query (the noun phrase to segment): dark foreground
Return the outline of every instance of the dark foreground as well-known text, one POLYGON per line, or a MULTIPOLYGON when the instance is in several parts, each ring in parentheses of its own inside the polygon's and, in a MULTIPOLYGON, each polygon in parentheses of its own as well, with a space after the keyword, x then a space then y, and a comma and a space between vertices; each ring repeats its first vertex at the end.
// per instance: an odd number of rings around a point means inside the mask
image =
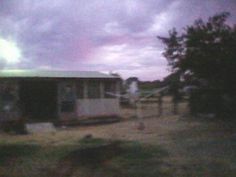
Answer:
POLYGON ((146 127, 143 131, 137 130, 137 120, 130 120, 107 125, 80 127, 70 128, 53 133, 49 133, 33 135, 18 135, 0 134, 0 177, 49 177, 53 176, 70 177, 153 177, 169 177, 173 176, 186 177, 233 177, 236 173, 236 133, 234 124, 220 121, 213 121, 199 120, 174 116, 167 116, 159 118, 151 118, 144 121, 146 127), (92 134, 94 138, 82 138, 88 134, 92 134))

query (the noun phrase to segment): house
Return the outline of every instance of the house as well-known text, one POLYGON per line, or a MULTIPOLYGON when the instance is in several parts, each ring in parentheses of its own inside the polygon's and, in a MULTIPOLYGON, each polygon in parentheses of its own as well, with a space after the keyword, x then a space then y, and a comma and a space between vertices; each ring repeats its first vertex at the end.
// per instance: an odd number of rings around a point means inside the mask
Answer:
POLYGON ((66 122, 76 120, 80 120, 93 117, 115 116, 119 116, 120 112, 119 107, 119 99, 107 93, 112 93, 119 94, 120 90, 120 84, 121 80, 118 76, 110 75, 92 71, 58 71, 36 70, 2 70, 0 73, 0 121, 5 121, 23 118, 30 122, 59 121, 66 122))

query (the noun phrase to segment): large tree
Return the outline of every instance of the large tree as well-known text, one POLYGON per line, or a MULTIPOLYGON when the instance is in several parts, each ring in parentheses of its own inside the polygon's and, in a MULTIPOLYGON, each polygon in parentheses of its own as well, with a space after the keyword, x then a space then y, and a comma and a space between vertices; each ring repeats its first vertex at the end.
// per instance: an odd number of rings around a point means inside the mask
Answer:
POLYGON ((196 87, 195 91, 190 95, 190 105, 193 112, 197 112, 213 113, 217 115, 232 116, 236 112, 234 107, 236 104, 236 25, 230 25, 226 22, 230 14, 226 12, 224 12, 211 17, 206 21, 200 19, 196 20, 193 24, 185 28, 180 35, 175 29, 171 30, 168 37, 157 37, 166 45, 164 55, 172 69, 173 73, 179 73, 180 77, 184 78, 185 83, 196 87))

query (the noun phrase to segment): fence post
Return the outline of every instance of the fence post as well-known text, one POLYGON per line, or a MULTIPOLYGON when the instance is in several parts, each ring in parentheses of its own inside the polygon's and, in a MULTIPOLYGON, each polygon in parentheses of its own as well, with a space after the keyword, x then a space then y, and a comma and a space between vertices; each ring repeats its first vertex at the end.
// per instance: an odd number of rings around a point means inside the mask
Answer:
POLYGON ((138 130, 144 130, 145 128, 145 126, 143 120, 142 109, 142 105, 141 101, 137 101, 136 103, 135 101, 136 113, 136 117, 137 117, 139 121, 138 125, 137 129, 138 127, 138 130))

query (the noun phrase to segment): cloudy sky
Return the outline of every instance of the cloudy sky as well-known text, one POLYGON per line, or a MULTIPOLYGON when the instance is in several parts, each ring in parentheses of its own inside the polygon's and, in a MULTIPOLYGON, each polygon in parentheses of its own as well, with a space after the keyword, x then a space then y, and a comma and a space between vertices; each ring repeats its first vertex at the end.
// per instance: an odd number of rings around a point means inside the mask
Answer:
POLYGON ((75 70, 94 70, 106 72, 110 71, 119 73, 123 77, 137 76, 142 80, 148 80, 161 79, 168 74, 168 69, 167 64, 161 53, 164 47, 156 37, 158 34, 164 36, 168 34, 168 30, 174 27, 180 30, 185 26, 192 23, 195 19, 200 17, 204 19, 218 12, 227 11, 231 13, 229 23, 236 24, 236 0, 39 0, 0 0, 0 67, 5 69, 9 68, 14 69, 52 69, 75 70))

